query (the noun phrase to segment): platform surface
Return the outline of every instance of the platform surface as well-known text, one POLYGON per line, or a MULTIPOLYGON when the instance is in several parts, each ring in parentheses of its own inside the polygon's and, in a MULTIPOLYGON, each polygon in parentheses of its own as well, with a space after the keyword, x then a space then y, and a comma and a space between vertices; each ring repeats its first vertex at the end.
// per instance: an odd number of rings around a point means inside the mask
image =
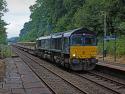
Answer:
POLYGON ((0 82, 0 94, 51 94, 51 93, 47 87, 32 71, 19 57, 15 57, 13 58, 9 58, 5 59, 6 68, 6 72, 4 81, 2 82, 0 82))
POLYGON ((98 61, 97 65, 108 67, 114 69, 120 70, 125 72, 125 64, 119 63, 113 62, 115 63, 110 63, 103 61, 99 62, 98 61))

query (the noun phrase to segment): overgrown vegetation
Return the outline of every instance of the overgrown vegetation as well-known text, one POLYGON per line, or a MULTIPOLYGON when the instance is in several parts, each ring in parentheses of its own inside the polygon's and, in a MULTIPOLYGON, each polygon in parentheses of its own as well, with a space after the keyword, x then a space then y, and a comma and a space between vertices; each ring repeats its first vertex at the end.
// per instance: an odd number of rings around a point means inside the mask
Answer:
POLYGON ((10 46, 6 45, 0 45, 0 58, 3 58, 1 59, 8 57, 10 57, 12 53, 11 50, 10 46))
POLYGON ((6 38, 7 40, 6 30, 5 26, 8 25, 2 20, 2 16, 4 16, 4 13, 7 11, 6 6, 6 1, 4 0, 0 0, 0 44, 6 44, 7 43, 6 38))
POLYGON ((6 5, 7 7, 6 1, 4 0, 0 0, 0 58, 6 57, 10 55, 9 52, 9 48, 3 45, 7 44, 7 39, 6 30, 5 26, 7 25, 4 21, 3 19, 2 21, 2 17, 3 17, 5 12, 7 12, 6 5), (1 45, 2 45, 2 46, 1 47, 1 45))
MULTIPOLYGON (((115 31, 119 35, 125 34, 125 0, 37 0, 35 5, 34 3, 34 5, 30 7, 31 13, 30 18, 31 20, 30 21, 25 23, 24 26, 24 27, 21 31, 20 36, 20 40, 23 41, 35 41, 36 39, 37 38, 41 36, 56 32, 60 32, 76 28, 83 27, 90 28, 88 29, 92 30, 97 33, 97 35, 101 37, 103 35, 104 19, 104 15, 106 15, 107 27, 107 35, 114 34, 115 31)), ((117 45, 121 45, 125 46, 123 41, 123 44, 121 43, 117 45)), ((108 47, 112 46, 112 42, 109 42, 110 46, 108 47)), ((121 54, 121 52, 120 48, 119 50, 121 54)), ((124 54, 124 50, 122 53, 124 54)), ((124 41, 124 40, 125 39, 121 40, 124 41)))
MULTIPOLYGON (((119 37, 116 39, 116 48, 115 47, 115 40, 112 40, 106 41, 105 45, 106 53, 109 55, 115 55, 115 54, 119 57, 123 56, 124 54, 125 56, 125 36, 124 35, 119 37), (116 49, 116 51, 114 50, 116 49)), ((99 54, 103 54, 103 40, 100 40, 98 44, 98 46, 99 54)))
POLYGON ((5 75, 5 67, 6 69, 4 61, 0 60, 0 81, 1 83, 4 79, 5 75))

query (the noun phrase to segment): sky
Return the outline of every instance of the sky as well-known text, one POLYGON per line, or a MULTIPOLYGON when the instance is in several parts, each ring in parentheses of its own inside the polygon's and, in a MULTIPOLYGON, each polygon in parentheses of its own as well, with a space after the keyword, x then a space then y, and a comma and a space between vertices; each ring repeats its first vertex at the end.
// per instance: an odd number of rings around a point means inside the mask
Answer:
POLYGON ((6 32, 7 32, 8 39, 9 38, 19 36, 20 31, 23 27, 24 23, 29 21, 30 19, 30 13, 31 15, 29 8, 31 5, 35 4, 35 1, 37 0, 6 0, 8 5, 7 6, 7 7, 9 11, 6 13, 5 14, 3 17, 3 21, 4 19, 6 23, 7 22, 9 25, 6 26, 7 30, 6 32))

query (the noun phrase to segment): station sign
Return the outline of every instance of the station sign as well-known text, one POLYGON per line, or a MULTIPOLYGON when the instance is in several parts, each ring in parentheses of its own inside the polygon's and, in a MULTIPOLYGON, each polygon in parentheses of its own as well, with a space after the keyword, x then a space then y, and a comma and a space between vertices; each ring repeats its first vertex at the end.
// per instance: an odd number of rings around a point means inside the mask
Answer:
POLYGON ((115 40, 117 37, 114 35, 110 35, 112 36, 106 36, 105 35, 104 40, 115 40))

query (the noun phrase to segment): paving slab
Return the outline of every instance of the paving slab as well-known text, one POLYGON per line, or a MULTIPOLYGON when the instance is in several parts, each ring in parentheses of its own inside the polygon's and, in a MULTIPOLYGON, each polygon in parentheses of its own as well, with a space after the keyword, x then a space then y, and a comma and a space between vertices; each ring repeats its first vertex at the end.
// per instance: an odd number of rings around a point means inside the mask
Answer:
POLYGON ((5 89, 1 88, 0 90, 0 94, 12 94, 11 90, 9 89, 5 89))
POLYGON ((25 93, 24 89, 21 88, 17 89, 13 88, 15 89, 12 89, 12 93, 15 94, 25 94, 25 93))
POLYGON ((30 88, 32 89, 27 89, 26 92, 27 94, 48 94, 47 89, 45 88, 30 88), (42 93, 40 93, 40 92, 41 92, 42 93))
POLYGON ((107 67, 118 70, 125 72, 125 64, 121 64, 113 63, 100 62, 96 64, 99 65, 107 67))
POLYGON ((18 57, 12 57, 14 58, 9 58, 5 59, 6 69, 6 73, 5 78, 3 82, 0 82, 0 94, 52 94, 47 87, 33 72, 23 61, 24 60, 22 60, 18 57))

